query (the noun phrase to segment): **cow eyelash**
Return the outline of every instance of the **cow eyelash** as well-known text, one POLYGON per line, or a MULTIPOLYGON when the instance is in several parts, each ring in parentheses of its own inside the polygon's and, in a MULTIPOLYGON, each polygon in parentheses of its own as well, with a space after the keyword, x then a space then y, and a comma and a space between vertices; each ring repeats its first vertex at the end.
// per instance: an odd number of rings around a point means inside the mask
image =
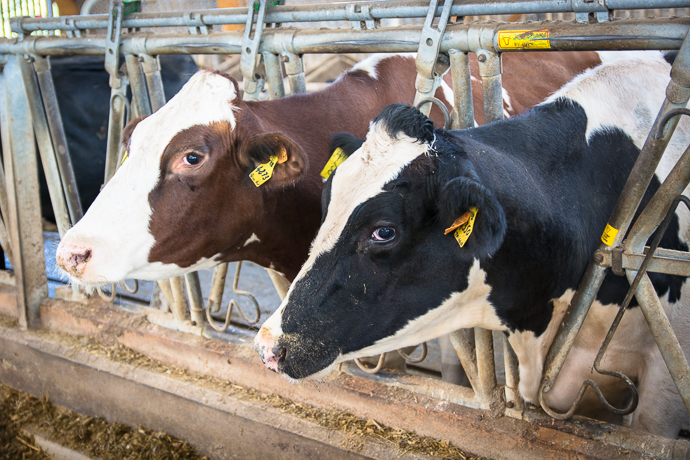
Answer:
POLYGON ((205 155, 202 154, 195 151, 185 153, 182 159, 183 163, 188 166, 198 166, 205 160, 205 155))

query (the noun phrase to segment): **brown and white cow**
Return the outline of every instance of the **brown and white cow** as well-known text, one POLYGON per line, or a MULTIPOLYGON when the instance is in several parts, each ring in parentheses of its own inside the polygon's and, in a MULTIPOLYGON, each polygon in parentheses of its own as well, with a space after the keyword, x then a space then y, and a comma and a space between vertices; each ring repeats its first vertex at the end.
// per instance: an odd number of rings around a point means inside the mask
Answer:
MULTIPOLYGON (((412 56, 374 56, 362 61, 324 90, 271 101, 242 102, 236 81, 224 74, 210 71, 199 72, 166 105, 150 117, 129 123, 124 136, 129 157, 103 190, 81 221, 66 233, 57 250, 57 263, 75 282, 91 287, 130 278, 163 279, 221 263, 246 259, 279 271, 292 281, 305 259, 321 218, 320 199, 323 182, 319 175, 330 154, 331 135, 343 131, 364 138, 370 121, 383 107, 396 102, 411 103, 414 95, 415 68, 412 56), (256 188, 248 174, 282 149, 287 152, 287 161, 276 166, 272 179, 256 188)), ((504 56, 504 88, 508 114, 518 113, 544 99, 578 73, 601 62, 597 53, 527 53, 504 56)), ((483 121, 482 99, 476 97, 475 112, 477 120, 483 121)), ((452 100, 448 87, 437 92, 438 98, 452 100)), ((434 107, 431 117, 440 122, 440 112, 434 107)), ((475 61, 472 65, 475 85, 477 72, 475 61)), ((476 96, 481 88, 474 86, 476 96)))

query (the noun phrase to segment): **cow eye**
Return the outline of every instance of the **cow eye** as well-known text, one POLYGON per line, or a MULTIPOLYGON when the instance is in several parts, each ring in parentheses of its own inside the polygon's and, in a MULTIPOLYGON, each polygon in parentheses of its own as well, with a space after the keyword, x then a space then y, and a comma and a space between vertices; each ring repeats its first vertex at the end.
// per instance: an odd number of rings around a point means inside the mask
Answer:
POLYGON ((199 155, 195 153, 189 153, 187 154, 186 154, 183 160, 184 164, 191 166, 197 165, 201 162, 202 158, 201 155, 199 155))
POLYGON ((390 227, 380 227, 375 229, 372 235, 371 240, 378 242, 386 242, 392 240, 395 236, 395 229, 390 227))

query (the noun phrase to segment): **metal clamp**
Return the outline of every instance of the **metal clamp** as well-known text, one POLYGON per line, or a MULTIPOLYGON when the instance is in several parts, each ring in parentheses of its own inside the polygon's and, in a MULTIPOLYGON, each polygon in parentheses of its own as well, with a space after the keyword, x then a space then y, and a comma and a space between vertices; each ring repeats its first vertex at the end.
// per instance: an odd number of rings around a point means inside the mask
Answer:
POLYGON ((188 26, 189 31, 191 35, 208 34, 209 32, 209 26, 203 22, 203 14, 196 12, 185 12, 183 17, 188 26))
POLYGON ((607 7, 604 0, 572 0, 572 8, 576 15, 576 22, 581 23, 589 23, 589 15, 593 13, 598 23, 607 22, 613 17, 612 12, 607 7))
MULTIPOLYGON (((442 75, 436 72, 435 68, 437 64, 441 41, 449 18, 453 0, 444 0, 442 13, 438 21, 437 28, 432 28, 437 9, 438 0, 431 0, 429 8, 421 34, 419 46, 415 66, 418 74, 415 84, 416 89, 415 104, 424 97, 432 97, 440 84, 442 75)), ((424 104, 420 110, 427 116, 431 108, 430 104, 424 104)))
POLYGON ((371 14, 371 7, 367 5, 347 4, 345 10, 345 14, 353 30, 361 31, 366 29, 371 30, 376 29, 380 24, 380 20, 375 19, 371 14))
POLYGON ((256 0, 252 2, 247 13, 247 20, 244 32, 240 65, 240 69, 243 76, 244 100, 257 100, 265 82, 264 78, 256 74, 256 69, 258 57, 258 51, 264 27, 264 19, 266 8, 266 0, 256 0), (256 16, 256 26, 253 37, 251 35, 254 18, 254 6, 257 1, 259 2, 258 12, 256 16))

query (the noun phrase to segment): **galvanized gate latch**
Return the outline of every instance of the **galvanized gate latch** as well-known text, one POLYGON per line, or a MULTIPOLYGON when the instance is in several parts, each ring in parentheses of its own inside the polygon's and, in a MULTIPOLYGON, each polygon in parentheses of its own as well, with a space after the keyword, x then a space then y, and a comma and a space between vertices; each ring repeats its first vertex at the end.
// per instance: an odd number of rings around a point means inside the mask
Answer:
POLYGON ((258 58, 258 51, 260 44, 264 27, 264 19, 266 8, 267 0, 255 0, 250 6, 247 11, 247 20, 244 32, 240 65, 240 70, 243 76, 244 100, 257 100, 259 95, 263 88, 265 83, 265 78, 257 74, 256 70, 258 58), (251 34, 255 15, 255 5, 258 6, 256 17, 256 27, 252 38, 251 34))
POLYGON ((590 20, 590 14, 594 15, 595 20, 600 23, 609 21, 612 17, 612 12, 607 8, 605 0, 572 0, 572 8, 576 15, 576 22, 581 23, 588 23, 590 20))
MULTIPOLYGON (((433 28, 433 22, 437 12, 438 0, 431 0, 429 8, 421 34, 419 47, 415 65, 418 74, 415 82, 416 92, 414 103, 416 104, 422 99, 435 96, 433 95, 441 82, 442 76, 449 67, 449 60, 447 57, 443 62, 439 63, 439 53, 441 41, 449 18, 453 0, 444 0, 443 9, 438 21, 437 28, 433 28), (446 68, 441 72, 437 72, 437 64, 446 68)), ((427 103, 422 106, 420 110, 425 114, 428 115, 431 109, 431 104, 427 103)))

